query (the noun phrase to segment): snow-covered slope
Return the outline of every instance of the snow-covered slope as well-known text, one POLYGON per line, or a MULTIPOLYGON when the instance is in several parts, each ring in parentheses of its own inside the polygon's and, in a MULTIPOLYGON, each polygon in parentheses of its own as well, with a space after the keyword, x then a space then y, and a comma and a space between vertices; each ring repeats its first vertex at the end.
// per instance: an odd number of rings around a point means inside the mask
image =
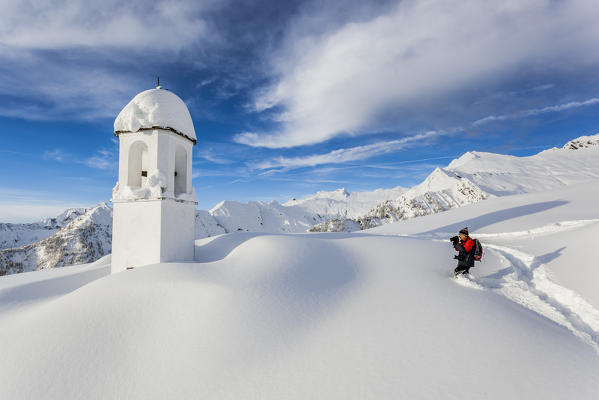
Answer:
POLYGON ((593 248, 599 235, 599 209, 596 198, 599 188, 599 179, 543 192, 497 198, 434 215, 387 225, 364 231, 365 235, 400 235, 424 240, 445 241, 463 227, 468 226, 472 236, 481 240, 486 250, 484 260, 473 269, 474 276, 471 286, 499 294, 538 313, 568 329, 599 352, 599 297, 596 289, 599 284, 599 271, 593 248))
POLYGON ((100 204, 92 208, 67 212, 62 214, 56 219, 55 223, 67 223, 63 227, 59 228, 53 234, 42 240, 17 247, 0 250, 0 275, 10 274, 89 262, 94 261, 110 252, 111 248, 112 220, 112 209, 104 203, 100 204))
POLYGON ((446 168, 437 168, 420 184, 408 190, 396 199, 385 201, 361 216, 350 218, 340 218, 328 220, 310 229, 317 232, 346 230, 366 229, 392 222, 435 213, 473 203, 496 196, 502 196, 548 190, 599 178, 599 134, 591 136, 584 136, 570 141, 560 149, 554 148, 529 157, 520 157, 480 152, 469 152, 454 160, 446 168))
POLYGON ((127 399, 193 398, 296 399, 416 399, 595 399, 599 389, 599 305, 596 293, 599 277, 593 250, 599 230, 599 211, 594 197, 599 191, 599 181, 571 185, 545 192, 495 198, 432 215, 390 224, 362 233, 279 235, 242 232, 197 240, 196 263, 157 264, 108 276, 109 257, 89 265, 0 277, 0 342, 5 344, 0 361, 0 398, 127 399), (454 252, 446 238, 467 224, 482 241, 487 252, 482 263, 472 270, 473 280, 451 278, 454 252))
POLYGON ((379 189, 372 191, 350 193, 343 188, 332 191, 322 191, 315 194, 304 199, 292 199, 283 204, 286 206, 296 206, 304 210, 308 213, 314 214, 320 216, 343 218, 353 218, 364 214, 377 205, 387 200, 396 198, 403 194, 407 189, 400 187, 396 187, 391 189, 379 189))
POLYGON ((450 163, 446 169, 450 170, 468 179, 481 188, 485 192, 498 196, 547 190, 599 177, 599 134, 592 136, 586 136, 570 141, 560 149, 555 148, 543 151, 533 156, 527 157, 518 157, 478 152, 469 152, 450 163))

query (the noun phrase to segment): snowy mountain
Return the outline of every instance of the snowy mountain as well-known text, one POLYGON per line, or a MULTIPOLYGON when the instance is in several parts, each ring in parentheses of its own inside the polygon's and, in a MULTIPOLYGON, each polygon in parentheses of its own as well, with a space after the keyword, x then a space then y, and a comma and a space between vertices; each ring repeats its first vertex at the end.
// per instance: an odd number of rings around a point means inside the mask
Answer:
MULTIPOLYGON (((44 239, 17 247, 0 250, 0 275, 10 274, 90 262, 94 261, 110 252, 111 248, 112 222, 112 210, 106 203, 101 203, 93 208, 81 209, 71 209, 55 218, 42 221, 39 225, 53 227, 46 229, 50 234, 44 239)), ((20 238, 30 239, 35 236, 31 232, 39 232, 34 228, 30 228, 33 224, 13 224, 19 227, 11 231, 29 232, 29 236, 21 235, 20 238)))
POLYGON ((283 204, 273 201, 268 203, 260 202, 254 202, 242 203, 234 201, 223 201, 208 212, 199 212, 196 218, 196 237, 201 238, 217 234, 244 231, 275 233, 300 233, 305 232, 316 224, 334 218, 358 216, 386 200, 394 198, 407 190, 403 188, 397 187, 392 189, 379 189, 369 192, 356 192, 350 193, 343 188, 333 191, 322 191, 303 199, 291 199, 283 204))
POLYGON ((361 192, 354 192, 350 193, 343 188, 332 191, 322 191, 304 199, 292 199, 283 204, 287 207, 294 206, 305 210, 305 212, 319 216, 335 217, 340 218, 353 218, 364 214, 370 210, 375 206, 387 200, 396 198, 403 194, 407 189, 400 187, 389 189, 377 189, 373 191, 361 192))
POLYGON ((555 148, 527 157, 520 157, 481 152, 469 152, 454 160, 446 168, 437 168, 420 184, 408 190, 395 199, 383 202, 363 215, 352 218, 339 218, 326 221, 311 228, 312 232, 339 231, 350 231, 360 229, 366 229, 392 222, 435 213, 477 202, 491 197, 544 191, 599 178, 599 134, 592 136, 584 136, 570 141, 560 149, 555 148))
POLYGON ((82 215, 90 209, 82 208, 70 208, 54 218, 45 218, 38 222, 18 224, 12 223, 0 223, 0 250, 8 248, 18 247, 44 239, 55 233, 59 229, 65 226, 76 218, 82 215))
POLYGON ((110 255, 92 264, 0 277, 0 343, 5 343, 0 360, 0 399, 162 399, 166 398, 267 399, 545 399, 595 400, 599 391, 599 277, 594 250, 599 232, 598 179, 539 192, 495 197, 444 212, 384 225, 361 233, 275 234, 240 232, 197 240, 195 262, 150 265, 110 275, 110 255), (471 271, 471 278, 452 279, 455 253, 447 239, 465 225, 484 243, 485 257, 471 271))

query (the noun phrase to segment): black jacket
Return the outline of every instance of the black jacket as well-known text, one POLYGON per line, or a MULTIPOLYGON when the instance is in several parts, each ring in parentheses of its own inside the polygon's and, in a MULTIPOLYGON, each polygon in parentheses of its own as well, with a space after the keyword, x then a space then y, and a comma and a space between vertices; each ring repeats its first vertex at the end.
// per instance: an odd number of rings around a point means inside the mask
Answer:
POLYGON ((474 266, 475 259, 474 258, 474 249, 475 247, 474 242, 469 236, 465 241, 461 241, 454 245, 455 250, 459 252, 458 257, 458 267, 468 267, 470 268, 474 266))

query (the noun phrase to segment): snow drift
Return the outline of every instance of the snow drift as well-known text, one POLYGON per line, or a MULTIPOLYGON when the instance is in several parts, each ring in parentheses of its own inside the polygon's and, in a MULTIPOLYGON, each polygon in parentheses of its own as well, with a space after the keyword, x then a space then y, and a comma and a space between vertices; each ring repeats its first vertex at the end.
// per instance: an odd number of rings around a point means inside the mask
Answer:
POLYGON ((407 398, 430 399, 448 398, 529 399, 563 398, 594 399, 599 389, 599 300, 595 292, 599 279, 593 250, 599 229, 599 210, 596 206, 597 180, 544 192, 495 198, 442 213, 386 225, 363 233, 339 233, 278 235, 242 232, 201 239, 196 242, 196 263, 156 264, 108 276, 110 257, 89 265, 0 277, 0 341, 7 344, 0 359, 0 398, 131 398, 241 398, 272 399, 339 398, 356 399, 407 398), (487 250, 483 263, 472 270, 473 280, 452 279, 453 251, 447 239, 466 224, 487 250))

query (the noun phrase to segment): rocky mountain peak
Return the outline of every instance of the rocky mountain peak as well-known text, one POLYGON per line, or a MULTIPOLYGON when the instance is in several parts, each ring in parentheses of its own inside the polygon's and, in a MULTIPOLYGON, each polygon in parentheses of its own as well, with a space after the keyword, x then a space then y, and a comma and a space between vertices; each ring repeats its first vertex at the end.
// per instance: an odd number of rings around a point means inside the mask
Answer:
POLYGON ((599 134, 588 136, 582 136, 566 143, 563 147, 563 149, 576 150, 584 148, 587 148, 595 146, 599 146, 599 134))

